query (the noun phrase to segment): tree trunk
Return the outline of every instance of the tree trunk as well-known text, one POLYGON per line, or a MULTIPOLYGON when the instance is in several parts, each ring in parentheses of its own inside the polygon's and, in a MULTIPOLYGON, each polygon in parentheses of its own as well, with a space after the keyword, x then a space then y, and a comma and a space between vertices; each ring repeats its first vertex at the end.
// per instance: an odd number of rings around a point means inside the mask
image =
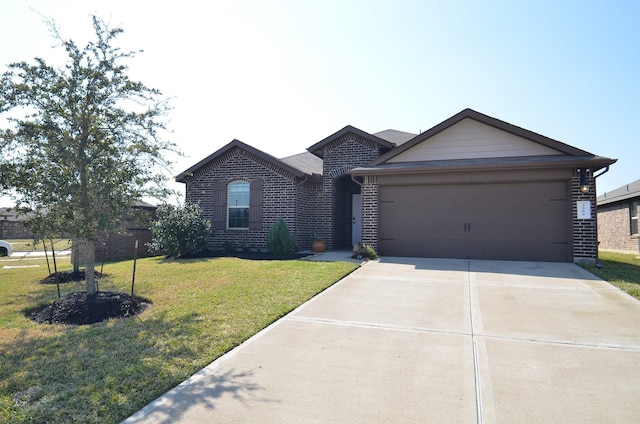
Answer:
POLYGON ((95 241, 92 239, 87 239, 86 242, 86 291, 88 296, 95 296, 97 292, 97 288, 95 276, 95 241))

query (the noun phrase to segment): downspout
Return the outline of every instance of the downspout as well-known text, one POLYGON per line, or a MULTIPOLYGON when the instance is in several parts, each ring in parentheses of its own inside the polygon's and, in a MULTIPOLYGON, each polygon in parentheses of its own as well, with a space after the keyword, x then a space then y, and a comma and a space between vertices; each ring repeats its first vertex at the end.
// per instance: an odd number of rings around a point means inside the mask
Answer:
POLYGON ((601 176, 609 171, 610 166, 606 166, 604 171, 597 175, 594 175, 594 179, 595 179, 601 176))

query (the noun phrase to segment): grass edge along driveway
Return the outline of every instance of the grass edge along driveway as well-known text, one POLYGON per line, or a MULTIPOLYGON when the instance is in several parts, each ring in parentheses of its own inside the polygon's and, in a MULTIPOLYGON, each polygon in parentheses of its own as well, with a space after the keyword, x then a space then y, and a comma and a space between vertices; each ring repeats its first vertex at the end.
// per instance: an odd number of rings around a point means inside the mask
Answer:
POLYGON ((581 264, 582 267, 593 274, 619 288, 635 298, 640 300, 640 255, 603 251, 599 251, 599 263, 603 266, 599 268, 594 265, 581 264))
MULTIPOLYGON (((136 294, 152 301, 153 306, 135 318, 113 320, 88 326, 41 325, 24 318, 24 309, 52 302, 56 296, 56 288, 34 283, 48 274, 45 261, 27 263, 38 267, 3 269, 0 262, 0 422, 22 423, 31 422, 65 423, 69 422, 114 423, 121 421, 214 360, 357 268, 356 264, 341 262, 327 263, 296 260, 286 261, 264 261, 223 258, 173 261, 160 258, 150 258, 137 261, 136 294)), ((105 264, 106 278, 99 280, 100 290, 130 291, 132 261, 105 264)), ((83 282, 63 284, 63 294, 83 290, 83 282)), ((66 263, 58 269, 70 269, 66 263)))

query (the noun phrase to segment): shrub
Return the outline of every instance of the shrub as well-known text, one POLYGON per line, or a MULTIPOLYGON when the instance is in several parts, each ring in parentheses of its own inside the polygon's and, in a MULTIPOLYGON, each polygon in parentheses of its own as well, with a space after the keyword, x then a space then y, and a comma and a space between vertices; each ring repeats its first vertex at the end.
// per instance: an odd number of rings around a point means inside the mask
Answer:
POLYGON ((360 257, 367 259, 377 259, 378 257, 377 252, 369 245, 365 243, 358 243, 358 247, 354 252, 354 256, 355 258, 360 257))
POLYGON ((192 203, 187 203, 177 206, 166 204, 160 205, 157 209, 157 219, 150 227, 153 237, 152 242, 147 244, 151 252, 155 254, 163 254, 170 258, 183 258, 196 255, 205 249, 207 237, 212 233, 211 222, 204 218, 202 210, 199 205, 192 203))
POLYGON ((291 233, 288 228, 285 221, 280 217, 277 222, 269 229, 269 236, 267 244, 267 249, 273 254, 278 257, 285 257, 293 254, 294 252, 296 243, 295 238, 291 233))

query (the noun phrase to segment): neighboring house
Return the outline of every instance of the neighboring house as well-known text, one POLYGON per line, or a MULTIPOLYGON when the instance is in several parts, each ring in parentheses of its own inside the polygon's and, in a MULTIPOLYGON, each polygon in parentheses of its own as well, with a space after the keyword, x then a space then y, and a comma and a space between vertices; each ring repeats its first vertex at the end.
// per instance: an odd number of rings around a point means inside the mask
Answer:
POLYGON ((595 173, 615 162, 471 110, 466 109, 420 135, 391 130, 373 134, 348 126, 309 147, 306 153, 279 159, 235 139, 179 175, 175 180, 186 184, 186 201, 199 203, 217 231, 207 243, 213 250, 228 247, 264 249, 270 228, 281 216, 295 236, 300 250, 308 250, 315 236, 323 238, 330 249, 350 249, 355 242, 368 243, 382 255, 546 261, 595 261, 597 256, 597 234, 595 212, 595 173))
MULTIPOLYGON (((145 202, 140 201, 135 203, 123 218, 124 233, 116 234, 103 235, 98 238, 95 245, 95 263, 132 259, 137 255, 138 258, 152 256, 146 244, 151 242, 152 238, 152 234, 150 229, 152 221, 156 220, 156 206, 150 204, 145 202), (134 247, 138 241, 138 248, 134 247)), ((79 263, 85 263, 86 253, 86 249, 84 245, 80 245, 78 251, 78 257, 79 263)), ((72 254, 72 261, 76 258, 72 254)))
POLYGON ((608 250, 629 251, 640 252, 640 239, 638 222, 640 198, 640 179, 631 183, 604 194, 597 198, 597 210, 599 247, 608 250))
POLYGON ((0 239, 33 239, 33 235, 32 231, 25 227, 24 223, 25 217, 18 215, 13 208, 2 207, 0 210, 0 239))

